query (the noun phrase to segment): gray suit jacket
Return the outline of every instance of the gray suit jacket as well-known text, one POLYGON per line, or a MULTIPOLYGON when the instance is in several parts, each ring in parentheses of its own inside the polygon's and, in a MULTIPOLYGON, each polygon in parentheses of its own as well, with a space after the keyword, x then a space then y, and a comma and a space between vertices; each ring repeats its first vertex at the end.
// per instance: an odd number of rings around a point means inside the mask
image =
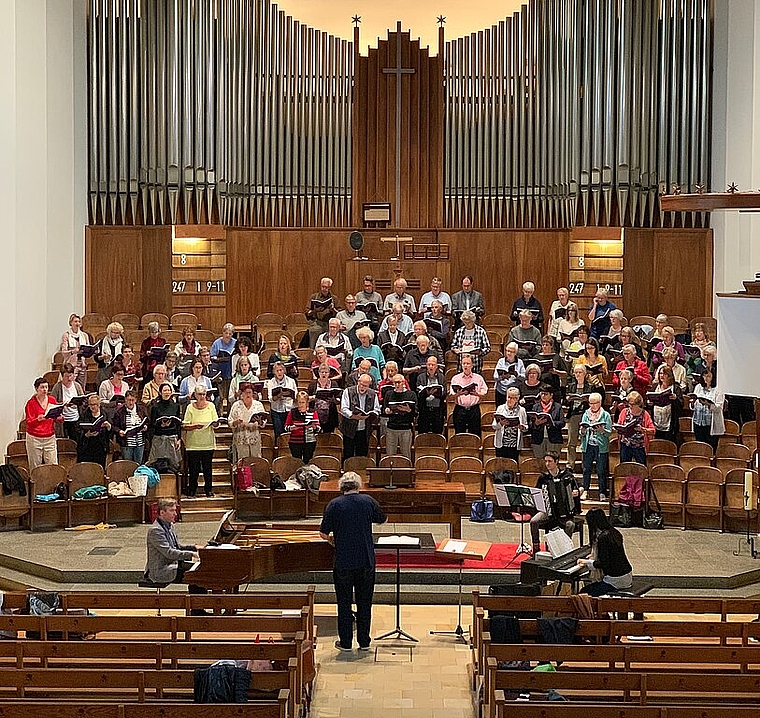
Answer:
MULTIPOLYGON (((460 311, 466 309, 466 296, 462 290, 454 294, 452 298, 452 311, 460 311)), ((470 307, 473 308, 477 306, 483 310, 479 313, 484 313, 485 309, 484 299, 482 294, 476 290, 472 290, 470 297, 470 307)))
POLYGON ((172 524, 167 524, 158 519, 148 529, 147 540, 147 561, 145 571, 145 575, 151 580, 158 583, 171 583, 177 578, 178 561, 192 561, 195 545, 180 545, 172 524))

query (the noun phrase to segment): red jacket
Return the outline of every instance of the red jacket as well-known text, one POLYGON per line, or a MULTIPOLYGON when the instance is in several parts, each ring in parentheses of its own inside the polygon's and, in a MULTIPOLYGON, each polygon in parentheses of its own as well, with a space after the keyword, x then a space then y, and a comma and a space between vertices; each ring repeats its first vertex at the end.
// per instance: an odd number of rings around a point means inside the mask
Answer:
MULTIPOLYGON (((54 419, 43 419, 38 422, 37 417, 42 416, 45 412, 35 395, 30 398, 25 406, 26 432, 32 436, 39 438, 49 438, 55 434, 54 423, 54 419)), ((50 407, 58 403, 52 396, 48 395, 48 400, 50 407)))
POLYGON ((635 390, 644 396, 649 389, 652 380, 650 372, 645 362, 640 359, 636 358, 632 367, 628 365, 624 359, 618 362, 615 368, 615 373, 613 376, 613 384, 616 389, 620 386, 618 371, 626 369, 633 370, 634 376, 632 384, 635 390))

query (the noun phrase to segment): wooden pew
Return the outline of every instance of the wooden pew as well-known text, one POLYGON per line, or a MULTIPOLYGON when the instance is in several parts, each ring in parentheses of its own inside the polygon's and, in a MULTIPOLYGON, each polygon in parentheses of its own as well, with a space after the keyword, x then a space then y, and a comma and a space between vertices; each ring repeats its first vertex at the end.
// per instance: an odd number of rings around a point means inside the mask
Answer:
POLYGON ((545 693, 554 688, 574 702, 624 702, 642 705, 669 704, 676 695, 679 702, 724 703, 740 703, 758 702, 760 693, 760 676, 744 674, 681 673, 661 672, 583 671, 561 670, 554 672, 543 672, 512 670, 496 670, 496 660, 490 658, 488 670, 494 674, 490 680, 497 694, 501 691, 507 694, 520 691, 545 693))
POLYGON ((497 717, 502 718, 545 718, 549 715, 554 718, 631 718, 750 718, 757 714, 757 706, 736 706, 726 707, 702 704, 651 706, 620 705, 605 703, 572 703, 554 702, 549 706, 544 702, 518 702, 507 700, 500 696, 497 705, 497 717))
POLYGON ((0 703, 0 717, 5 718, 38 718, 44 715, 53 715, 57 718, 163 718, 180 715, 184 718, 240 718, 244 715, 248 718, 287 718, 288 712, 289 690, 282 689, 275 700, 244 704, 201 704, 169 702, 143 703, 93 702, 62 702, 38 700, 14 700, 0 703), (181 704, 181 714, 176 710, 181 704))

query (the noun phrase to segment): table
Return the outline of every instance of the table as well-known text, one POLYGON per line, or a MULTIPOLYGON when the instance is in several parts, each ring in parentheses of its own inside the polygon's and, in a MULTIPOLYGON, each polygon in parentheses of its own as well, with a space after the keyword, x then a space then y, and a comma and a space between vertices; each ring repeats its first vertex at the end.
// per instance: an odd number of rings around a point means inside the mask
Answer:
MULTIPOLYGON (((422 523, 449 523, 451 538, 461 538, 461 520, 463 507, 467 505, 465 486, 460 482, 428 481, 417 481, 414 487, 401 487, 391 490, 380 487, 363 486, 361 491, 377 500, 390 522, 422 523)), ((329 481, 320 483, 319 494, 319 501, 328 501, 340 495, 337 481, 329 481)))

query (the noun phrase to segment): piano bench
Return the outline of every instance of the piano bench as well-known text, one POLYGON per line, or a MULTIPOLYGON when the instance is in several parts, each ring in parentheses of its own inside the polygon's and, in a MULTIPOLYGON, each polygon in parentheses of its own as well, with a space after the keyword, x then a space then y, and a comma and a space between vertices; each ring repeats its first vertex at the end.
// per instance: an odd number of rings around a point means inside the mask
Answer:
POLYGON ((166 588, 171 582, 155 582, 145 576, 139 580, 137 584, 139 588, 148 588, 155 589, 156 593, 159 598, 159 604, 157 610, 157 615, 161 616, 160 597, 161 590, 166 588))

